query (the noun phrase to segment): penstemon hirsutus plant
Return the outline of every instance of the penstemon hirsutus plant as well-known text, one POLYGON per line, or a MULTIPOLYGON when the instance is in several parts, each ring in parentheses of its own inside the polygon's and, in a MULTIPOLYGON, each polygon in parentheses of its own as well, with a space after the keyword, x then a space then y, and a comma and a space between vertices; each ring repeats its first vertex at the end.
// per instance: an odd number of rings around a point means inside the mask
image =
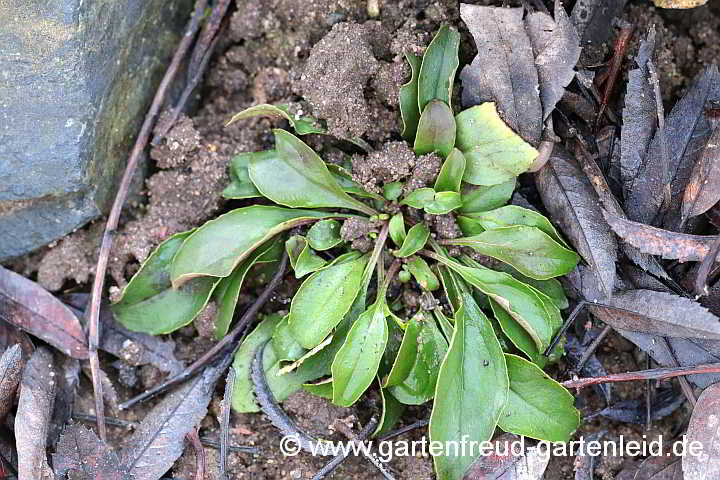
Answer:
MULTIPOLYGON (((274 129, 275 149, 238 155, 231 162, 231 183, 223 194, 229 198, 265 198, 264 203, 235 209, 191 231, 176 234, 157 247, 131 280, 113 309, 117 319, 130 330, 167 334, 191 322, 212 298, 216 303, 215 336, 221 339, 230 328, 242 288, 270 268, 287 252, 296 277, 303 280, 292 299, 287 315, 269 314, 247 336, 234 357, 237 376, 232 406, 239 412, 257 411, 248 374, 256 348, 271 339, 262 359, 270 388, 279 402, 301 387, 340 406, 352 406, 374 382, 380 387, 383 413, 377 433, 387 431, 400 416, 404 406, 434 401, 429 430, 432 441, 489 440, 497 426, 506 431, 548 441, 567 441, 580 423, 571 394, 542 371, 549 359, 543 354, 562 325, 561 311, 568 303, 557 279, 574 268, 579 260, 546 218, 534 211, 508 204, 518 175, 528 170, 538 153, 502 121, 492 103, 479 104, 454 115, 451 106, 452 87, 458 64, 459 33, 444 25, 422 56, 407 55, 413 76, 398 92, 404 128, 402 134, 418 155, 435 154, 444 159, 433 186, 410 191, 397 181, 384 185, 383 196, 364 190, 342 166, 326 164, 314 150, 289 131, 274 129), (397 317, 399 300, 386 298, 395 274, 402 283, 414 279, 427 305, 407 320, 397 317), (341 236, 341 221, 372 220, 379 230, 370 253, 354 250, 341 236), (453 214, 464 237, 437 241, 418 210, 431 215, 453 214), (468 246, 484 257, 492 257, 498 266, 493 270, 465 255, 450 256, 446 247, 468 246), (445 311, 433 297, 445 294, 449 307, 445 311), (288 237, 289 230, 306 232, 288 237)), ((232 121, 259 115, 283 116, 298 135, 327 133, 319 120, 292 116, 286 106, 260 105, 237 114, 232 121)), ((452 455, 434 457, 438 478, 461 478, 473 458, 452 455)), ((561 344, 552 354, 562 355, 561 344)))

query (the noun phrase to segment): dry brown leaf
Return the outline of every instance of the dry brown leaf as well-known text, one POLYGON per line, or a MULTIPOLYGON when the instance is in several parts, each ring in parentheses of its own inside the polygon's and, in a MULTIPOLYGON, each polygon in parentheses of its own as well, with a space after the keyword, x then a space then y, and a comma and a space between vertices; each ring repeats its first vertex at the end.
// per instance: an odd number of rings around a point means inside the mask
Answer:
POLYGON ((691 176, 684 193, 681 214, 681 222, 684 223, 688 218, 697 216, 706 212, 720 200, 720 127, 716 127, 709 139, 698 161, 693 168, 691 176))
POLYGON ((692 414, 687 431, 687 443, 698 442, 702 446, 700 456, 686 454, 682 460, 682 468, 685 480, 714 480, 720 478, 720 443, 716 440, 720 434, 720 382, 706 388, 699 397, 692 414))

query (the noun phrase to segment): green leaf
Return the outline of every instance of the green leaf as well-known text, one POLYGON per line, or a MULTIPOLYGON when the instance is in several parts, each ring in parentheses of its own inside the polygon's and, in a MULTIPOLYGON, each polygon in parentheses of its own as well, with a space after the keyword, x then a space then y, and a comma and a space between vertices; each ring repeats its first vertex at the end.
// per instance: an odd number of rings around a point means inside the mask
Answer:
POLYGON ((348 407, 355 403, 358 399, 370 385, 375 377, 388 339, 388 326, 385 320, 385 304, 384 291, 380 297, 355 321, 348 333, 344 343, 335 356, 331 367, 333 382, 333 403, 340 406, 348 407))
POLYGON ((170 268, 171 260, 186 239, 192 235, 192 231, 175 234, 159 245, 143 264, 124 289, 121 299, 111 307, 116 320, 130 330, 154 334, 169 333, 190 323, 206 305, 217 282, 216 278, 202 278, 196 279, 176 289, 172 288, 170 280, 170 268))
POLYGON ((306 279, 300 287, 291 302, 289 318, 289 324, 295 338, 304 348, 311 349, 321 343, 340 322, 349 310, 362 286, 363 273, 368 259, 367 255, 350 262, 335 264, 316 272, 306 279))
POLYGON ((463 281, 456 276, 455 272, 454 272, 444 265, 437 265, 437 269, 440 275, 441 282, 446 296, 451 306, 454 313, 456 314, 461 305, 462 288, 459 282, 463 281))
POLYGON ((393 252, 394 256, 401 258, 409 257, 424 247, 430 235, 430 229, 423 223, 421 222, 411 227, 401 247, 393 252))
POLYGON ((523 225, 537 228, 544 232, 559 244, 566 248, 570 248, 551 223, 546 217, 539 213, 529 209, 514 205, 509 205, 499 208, 483 212, 471 213, 465 214, 469 217, 475 219, 487 230, 495 229, 508 226, 523 225))
MULTIPOLYGON (((490 439, 507 401, 509 381, 503 353, 489 321, 475 303, 471 296, 466 294, 463 298, 462 306, 458 312, 453 336, 446 356, 441 365, 436 388, 434 405, 430 420, 429 433, 432 442, 440 441, 444 445, 465 440, 482 442, 490 439)), ((475 457, 450 451, 450 455, 434 455, 435 468, 438 480, 461 480, 475 457)))
POLYGON ((418 78, 418 102, 419 110, 423 111, 428 103, 435 99, 441 101, 450 106, 455 73, 459 64, 458 52, 460 40, 460 33, 444 24, 436 34, 424 54, 418 78))
POLYGON ((222 194, 224 198, 233 199, 240 199, 260 197, 260 193, 251 181, 249 177, 248 170, 249 160, 254 156, 266 155, 268 152, 255 152, 251 153, 242 153, 232 158, 230 169, 230 175, 231 183, 223 190, 222 194))
POLYGON ((241 261, 251 254, 253 250, 278 233, 315 219, 342 216, 325 212, 306 210, 292 210, 279 207, 254 205, 233 210, 207 222, 186 239, 172 260, 171 271, 171 282, 176 288, 192 278, 202 276, 227 277, 241 261))
POLYGON ((279 322, 277 322, 273 331, 271 340, 276 358, 280 361, 295 361, 301 358, 307 352, 295 339, 292 334, 289 324, 289 315, 285 315, 279 322))
POLYGON ((309 246, 307 239, 300 235, 294 235, 286 241, 285 246, 292 267, 295 273, 295 277, 299 279, 308 274, 319 270, 325 266, 327 261, 317 255, 309 246))
POLYGON ((420 111, 418 107, 418 76, 422 61, 421 57, 411 53, 406 53, 405 57, 411 68, 411 79, 405 84, 401 86, 398 97, 403 125, 402 136, 406 141, 411 142, 414 140, 420 115, 420 111))
POLYGON ((459 274, 467 282, 494 300, 516 320, 531 336, 540 351, 544 351, 552 340, 554 333, 563 323, 562 318, 558 309, 553 302, 545 299, 544 295, 506 273, 495 271, 481 266, 473 267, 468 267, 447 258, 434 254, 430 256, 459 274))
POLYGON ((330 249, 344 242, 340 236, 341 223, 332 219, 317 221, 308 231, 307 236, 307 240, 312 248, 319 251, 322 251, 330 249))
POLYGON ((398 182, 392 182, 384 184, 383 189, 383 196, 386 200, 390 201, 394 201, 398 199, 402 193, 404 186, 402 182, 396 181, 398 182))
POLYGON ((461 184, 466 166, 466 161, 464 155, 458 149, 454 148, 445 160, 439 173, 433 189, 437 192, 451 191, 452 192, 460 192, 461 184))
POLYGON ((385 388, 401 384, 409 374, 412 369, 415 357, 416 357, 418 348, 417 337, 421 328, 421 324, 422 314, 418 315, 417 314, 410 319, 407 325, 398 351, 394 362, 390 371, 382 383, 382 387, 385 388))
POLYGON ((407 373, 401 381, 397 382, 393 378, 393 384, 388 388, 394 397, 402 403, 410 405, 418 405, 424 403, 433 398, 440 365, 448 349, 448 342, 437 327, 433 318, 423 314, 417 315, 418 328, 410 332, 410 336, 406 342, 410 328, 406 329, 402 344, 415 343, 415 349, 404 351, 404 358, 400 359, 400 352, 397 359, 402 363, 408 364, 407 373))
POLYGON ((536 279, 543 280, 567 274, 575 268, 579 260, 579 256, 574 252, 562 246, 536 227, 529 227, 521 225, 487 230, 478 235, 448 240, 447 244, 469 246, 480 253, 497 259, 507 263, 524 275, 536 279))
POLYGON ((238 299, 246 277, 251 268, 256 264, 273 262, 279 259, 282 254, 282 242, 277 239, 273 239, 257 249, 248 257, 235 268, 231 275, 220 280, 213 293, 217 307, 217 311, 214 322, 214 335, 217 340, 221 339, 227 334, 234 315, 238 299))
POLYGON ((434 189, 425 187, 427 188, 420 188, 415 190, 405 197, 400 203, 400 205, 407 205, 417 209, 421 209, 425 207, 425 205, 433 201, 435 197, 435 193, 434 189))
POLYGON ((438 279, 432 271, 426 261, 422 258, 418 256, 414 256, 408 261, 407 266, 411 274, 424 290, 429 291, 434 291, 438 289, 440 285, 438 279))
POLYGON ((407 235, 405 230, 404 217, 402 212, 399 212, 390 219, 389 226, 389 234, 394 243, 399 247, 403 244, 407 235))
POLYGON ((425 212, 430 214, 437 215, 446 214, 458 208, 462 205, 462 202, 460 193, 449 191, 435 193, 433 201, 426 204, 424 208, 425 212))
POLYGON ((249 175, 258 190, 266 197, 278 204, 296 208, 314 208, 323 207, 346 208, 372 215, 377 213, 370 207, 346 194, 328 169, 323 161, 309 146, 293 135, 283 130, 275 129, 275 150, 273 155, 251 158, 249 165, 249 175))
POLYGON ((465 214, 490 210, 505 205, 510 199, 514 191, 516 182, 514 178, 505 182, 490 186, 477 186, 466 183, 462 191, 463 204, 459 211, 465 214))
POLYGON ((574 397, 563 386, 551 378, 535 365, 524 359, 513 355, 505 354, 510 385, 507 403, 499 421, 499 427, 508 432, 540 440, 555 442, 567 442, 580 425, 580 414, 574 407, 574 397))
POLYGON ((467 216, 460 215, 456 217, 456 222, 462 232, 464 236, 472 236, 477 235, 484 232, 485 230, 479 222, 475 219, 467 216))
POLYGON ((425 108, 422 113, 418 125, 417 132, 414 144, 414 151, 417 155, 421 155, 431 153, 436 153, 444 158, 448 156, 452 150, 455 143, 456 132, 455 121, 452 110, 447 104, 438 100, 432 100, 425 108))
POLYGON ((373 436, 374 437, 390 432, 399 420, 405 408, 405 406, 399 402, 393 397, 391 393, 386 390, 381 388, 380 390, 382 401, 382 415, 373 436))
MULTIPOLYGON (((267 316, 245 339, 235 354, 233 364, 236 374, 232 400, 232 408, 238 413, 258 412, 261 408, 255 403, 254 389, 250 379, 251 362, 257 348, 269 339, 277 325, 282 319, 281 315, 273 314, 267 316)), ((263 359, 264 368, 269 387, 278 402, 282 402, 291 394, 300 389, 302 384, 308 380, 297 374, 286 374, 281 376, 277 374, 280 363, 273 348, 265 348, 263 359)))
POLYGON ((456 136, 456 147, 464 153, 467 163, 463 180, 469 183, 488 186, 498 184, 512 180, 529 169, 539 152, 509 128, 498 115, 494 103, 488 102, 468 108, 456 116, 457 131, 456 136))
POLYGON ((388 326, 388 339, 378 370, 377 376, 382 377, 388 374, 392 368, 401 345, 402 340, 404 333, 404 323, 394 314, 386 304, 386 322, 388 326))
POLYGON ((333 390, 332 379, 328 379, 323 381, 315 383, 311 383, 303 384, 302 387, 303 389, 316 396, 330 400, 332 400, 332 394, 333 390))
POLYGON ((538 349, 533 339, 517 321, 511 316, 494 300, 490 299, 490 304, 494 315, 502 331, 505 335, 516 348, 528 356, 535 363, 541 362, 541 368, 548 361, 538 349))
POLYGON ((326 134, 327 130, 319 124, 316 118, 308 117, 292 116, 289 111, 288 105, 277 105, 263 104, 256 105, 236 114, 227 122, 226 127, 240 120, 260 116, 265 116, 280 117, 286 119, 298 135, 313 134, 326 134))
POLYGON ((444 336, 448 341, 452 338, 454 327, 450 321, 439 308, 434 309, 434 314, 437 321, 440 329, 444 336))

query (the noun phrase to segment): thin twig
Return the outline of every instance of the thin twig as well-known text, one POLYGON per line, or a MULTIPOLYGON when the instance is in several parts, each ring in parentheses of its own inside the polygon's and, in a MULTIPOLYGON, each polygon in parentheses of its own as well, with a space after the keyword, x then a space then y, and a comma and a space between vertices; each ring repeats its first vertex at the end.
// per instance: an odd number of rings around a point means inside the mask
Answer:
POLYGON ((579 372, 587 361, 597 348, 607 335, 612 331, 612 327, 610 325, 606 325, 600 333, 591 343, 587 348, 579 360, 577 364, 574 369, 579 372))
MULTIPOLYGON (((128 429, 133 429, 137 427, 139 423, 116 418, 106 416, 105 419, 106 424, 107 424, 128 429)), ((74 412, 72 414, 72 418, 81 422, 96 423, 97 421, 97 416, 93 415, 86 414, 74 412)))
MULTIPOLYGON (((337 468, 349 455, 351 449, 340 449, 343 450, 331 460, 320 470, 312 477, 312 480, 321 480, 325 478, 337 468)), ((358 441, 364 441, 372 434, 378 423, 376 418, 372 417, 365 427, 357 434, 356 439, 358 441)))
POLYGON ((544 357, 548 357, 554 349, 558 343, 565 334, 577 316, 588 303, 586 300, 581 300, 575 307, 561 328, 552 340, 547 348, 543 353, 544 357))
MULTIPOLYGON (((386 480, 395 480, 393 476, 382 461, 373 453, 369 450, 362 449, 361 452, 365 458, 369 460, 380 472, 386 480)), ((337 420, 335 423, 336 430, 343 434, 347 438, 353 442, 362 442, 362 439, 346 425, 341 421, 337 420)), ((368 422, 377 425, 377 420, 373 418, 368 422)))
MULTIPOLYGON (((697 401, 693 389, 690 384, 688 380, 684 375, 678 378, 681 388, 681 389, 687 400, 688 400, 692 407, 694 407, 697 401)), ((674 367, 679 367, 680 364, 670 343, 666 337, 660 337, 660 341, 663 342, 664 347, 670 354, 671 360, 674 367)))
POLYGON ((196 469, 195 480, 204 480, 205 476, 206 457, 204 448, 201 442, 199 437, 197 428, 193 428, 186 436, 192 445, 195 452, 196 458, 196 469))
POLYGON ((87 314, 89 329, 88 338, 89 356, 97 420, 98 434, 101 440, 106 441, 106 429, 104 421, 104 409, 99 360, 97 351, 99 343, 99 317, 101 300, 111 247, 122 209, 128 194, 130 184, 134 176, 134 172, 147 144, 153 127, 168 90, 177 73, 178 69, 194 38, 207 0, 197 0, 194 11, 185 33, 157 90, 143 123, 130 155, 105 226, 93 283, 89 310, 87 314))
POLYGON ((246 326, 250 324, 258 312, 274 292, 284 276, 288 261, 288 257, 285 252, 276 273, 260 295, 246 311, 231 332, 227 335, 197 360, 180 373, 157 386, 119 405, 120 410, 126 409, 140 402, 148 399, 193 376, 219 354, 227 349, 234 348, 241 338, 246 326))
POLYGON ((429 423, 429 419, 424 419, 426 420, 421 420, 397 429, 381 436, 377 437, 378 441, 388 440, 397 437, 413 430, 427 426, 429 423))
POLYGON ((579 389, 594 385, 606 383, 649 380, 663 380, 680 376, 700 374, 720 373, 720 362, 713 364, 705 364, 693 366, 666 368, 660 368, 595 377, 574 379, 563 382, 563 386, 567 388, 575 388, 579 389))
MULTIPOLYGON (((646 430, 650 431, 652 423, 652 403, 653 389, 651 380, 646 380, 645 384, 646 416, 646 430)), ((651 368, 650 355, 646 353, 646 369, 651 368)))
POLYGON ((624 57, 625 57, 634 28, 631 24, 622 26, 615 42, 613 56, 611 59, 610 66, 605 84, 598 114, 596 118, 596 125, 597 125, 607 106, 615 85, 624 57))
POLYGON ((235 369, 231 366, 228 371, 222 405, 220 419, 220 454, 218 459, 219 473, 221 479, 227 477, 227 463, 229 439, 229 433, 230 411, 236 375, 235 369))

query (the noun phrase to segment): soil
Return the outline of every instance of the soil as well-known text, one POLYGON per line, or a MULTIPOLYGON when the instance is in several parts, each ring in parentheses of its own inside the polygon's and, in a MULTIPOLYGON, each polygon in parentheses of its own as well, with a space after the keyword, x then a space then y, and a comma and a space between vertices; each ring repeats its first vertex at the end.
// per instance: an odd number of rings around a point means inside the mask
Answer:
MULTIPOLYGON (((236 153, 263 150, 272 146, 271 128, 286 126, 280 119, 252 119, 224 126, 232 114, 258 103, 290 103, 295 110, 325 120, 331 133, 346 138, 362 136, 376 152, 352 157, 352 177, 368 189, 381 194, 381 183, 409 178, 408 190, 430 185, 440 168, 440 159, 431 154, 416 159, 400 136, 402 125, 395 95, 409 73, 402 55, 406 52, 420 53, 443 21, 458 27, 462 34, 460 63, 466 63, 474 56, 473 44, 459 17, 458 3, 450 0, 380 0, 380 16, 369 19, 366 0, 269 0, 257 2, 238 2, 206 77, 198 111, 189 118, 183 116, 160 144, 150 150, 150 172, 139 198, 127 205, 110 259, 111 293, 120 290, 156 245, 173 234, 196 227, 226 209, 242 206, 242 201, 225 202, 219 195, 228 182, 227 164, 236 153)), ((628 53, 632 56, 649 25, 655 24, 658 34, 658 70, 666 110, 682 93, 697 72, 720 57, 720 2, 688 11, 661 11, 639 0, 626 7, 624 19, 637 27, 628 53)), ((279 434, 261 414, 232 414, 231 443, 261 447, 260 455, 230 453, 230 479, 309 479, 327 460, 303 454, 284 458, 278 448, 279 434)), ((88 289, 94 269, 103 222, 96 222, 33 254, 10 263, 10 268, 37 280, 48 290, 59 292, 88 289)), ((372 401, 350 409, 335 407, 322 399, 300 392, 290 397, 283 405, 303 428, 320 436, 343 439, 327 428, 336 420, 354 418, 366 423, 372 401)), ((653 425, 652 429, 596 418, 584 424, 578 436, 606 429, 606 439, 622 435, 636 439, 679 432, 690 416, 686 407, 653 425)), ((173 334, 177 358, 188 363, 203 354, 211 344, 212 305, 202 314, 202 320, 173 334)), ((160 381, 166 374, 148 365, 132 371, 110 367, 108 357, 106 368, 121 400, 160 381)), ((597 356, 610 373, 645 368, 644 360, 635 356, 633 347, 618 335, 611 335, 600 348, 597 356)), ((432 479, 430 458, 404 457, 390 463, 398 479, 432 479)), ((339 468, 334 478, 375 479, 380 474, 363 458, 351 458, 339 468)), ((452 215, 427 216, 435 237, 454 238, 460 233, 452 215)), ((574 479, 573 458, 553 458, 545 476, 550 480, 574 479)), ((603 458, 595 472, 598 479, 612 480, 628 461, 620 458, 603 458)), ((189 446, 173 471, 176 478, 193 478, 196 454, 189 446)), ((366 234, 374 229, 373 225, 345 222, 343 236, 371 245, 366 234)), ((220 390, 201 428, 203 436, 217 436, 220 390)), ((590 389, 578 394, 578 406, 586 413, 603 408, 603 401, 590 389)), ((289 281, 267 306, 266 312, 286 308, 296 283, 289 281)), ((93 413, 90 384, 83 379, 75 411, 93 413)), ((306 139, 324 157, 341 156, 326 136, 306 139)), ((582 60, 587 66, 606 59, 612 48, 610 43, 588 51, 582 60)), ((637 384, 617 384, 616 399, 638 398, 637 384)), ((129 421, 139 421, 149 407, 143 405, 115 415, 129 421)), ((403 423, 428 417, 429 406, 410 409, 403 423)), ((418 306, 417 292, 405 284, 402 295, 411 310, 418 306)), ((208 479, 214 478, 216 450, 207 446, 208 479)), ((128 433, 122 428, 110 427, 111 439, 119 442, 128 433)), ((610 107, 621 112, 622 94, 612 99, 610 107)), ((567 374, 563 361, 550 372, 554 375, 567 374)), ((403 439, 415 439, 427 432, 419 429, 403 439)), ((481 4, 519 3, 487 0, 481 4)))

